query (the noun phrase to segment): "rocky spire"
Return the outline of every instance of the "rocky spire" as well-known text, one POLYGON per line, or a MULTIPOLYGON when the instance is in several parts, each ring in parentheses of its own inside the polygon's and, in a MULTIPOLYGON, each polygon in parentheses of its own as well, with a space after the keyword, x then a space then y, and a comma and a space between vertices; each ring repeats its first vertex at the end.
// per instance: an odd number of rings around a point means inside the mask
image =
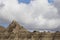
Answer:
POLYGON ((14 19, 10 25, 9 25, 7 29, 8 29, 8 32, 12 32, 13 30, 13 32, 20 31, 28 31, 24 28, 22 28, 24 27, 19 24, 18 25, 18 21, 17 23, 14 19))

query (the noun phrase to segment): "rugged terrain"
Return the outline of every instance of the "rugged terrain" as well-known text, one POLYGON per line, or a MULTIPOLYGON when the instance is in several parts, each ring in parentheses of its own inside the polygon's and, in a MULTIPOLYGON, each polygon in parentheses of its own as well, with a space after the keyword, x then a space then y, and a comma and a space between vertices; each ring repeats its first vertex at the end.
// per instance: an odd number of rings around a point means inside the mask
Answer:
POLYGON ((6 28, 5 28, 2 26, 0 26, 0 40, 60 40, 60 32, 58 32, 58 31, 54 33, 50 32, 40 32, 36 31, 30 32, 22 26, 17 23, 16 21, 12 21, 11 25, 10 23, 9 26, 6 28))

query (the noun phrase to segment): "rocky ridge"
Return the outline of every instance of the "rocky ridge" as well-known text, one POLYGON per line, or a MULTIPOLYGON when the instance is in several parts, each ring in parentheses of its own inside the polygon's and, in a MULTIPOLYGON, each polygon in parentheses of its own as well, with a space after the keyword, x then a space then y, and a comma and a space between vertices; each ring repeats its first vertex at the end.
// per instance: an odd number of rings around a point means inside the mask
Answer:
POLYGON ((17 23, 16 21, 12 21, 11 25, 10 23, 9 26, 6 28, 5 28, 1 26, 0 27, 0 40, 60 40, 60 32, 58 32, 58 31, 54 33, 48 32, 42 32, 36 31, 30 32, 22 26, 17 23))

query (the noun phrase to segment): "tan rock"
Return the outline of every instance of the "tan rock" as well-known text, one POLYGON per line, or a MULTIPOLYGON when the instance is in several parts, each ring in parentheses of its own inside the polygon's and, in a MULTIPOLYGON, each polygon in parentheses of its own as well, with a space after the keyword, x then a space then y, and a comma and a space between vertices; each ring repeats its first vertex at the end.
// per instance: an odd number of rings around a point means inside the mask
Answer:
POLYGON ((14 19, 12 22, 8 27, 9 28, 5 28, 1 26, 0 27, 0 40, 60 40, 60 32, 50 33, 52 32, 42 32, 36 31, 30 32, 22 26, 18 24, 18 21, 17 23, 14 19))

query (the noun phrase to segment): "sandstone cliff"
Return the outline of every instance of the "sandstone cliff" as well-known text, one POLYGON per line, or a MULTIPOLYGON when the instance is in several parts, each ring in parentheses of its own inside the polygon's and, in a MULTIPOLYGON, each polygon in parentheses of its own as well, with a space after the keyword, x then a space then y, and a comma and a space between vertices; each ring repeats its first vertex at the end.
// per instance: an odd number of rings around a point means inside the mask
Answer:
POLYGON ((22 26, 17 23, 16 21, 12 21, 11 25, 10 23, 9 26, 6 28, 5 28, 1 26, 0 27, 0 40, 60 40, 60 32, 58 32, 58 31, 54 33, 48 32, 42 32, 36 31, 30 32, 22 26))

